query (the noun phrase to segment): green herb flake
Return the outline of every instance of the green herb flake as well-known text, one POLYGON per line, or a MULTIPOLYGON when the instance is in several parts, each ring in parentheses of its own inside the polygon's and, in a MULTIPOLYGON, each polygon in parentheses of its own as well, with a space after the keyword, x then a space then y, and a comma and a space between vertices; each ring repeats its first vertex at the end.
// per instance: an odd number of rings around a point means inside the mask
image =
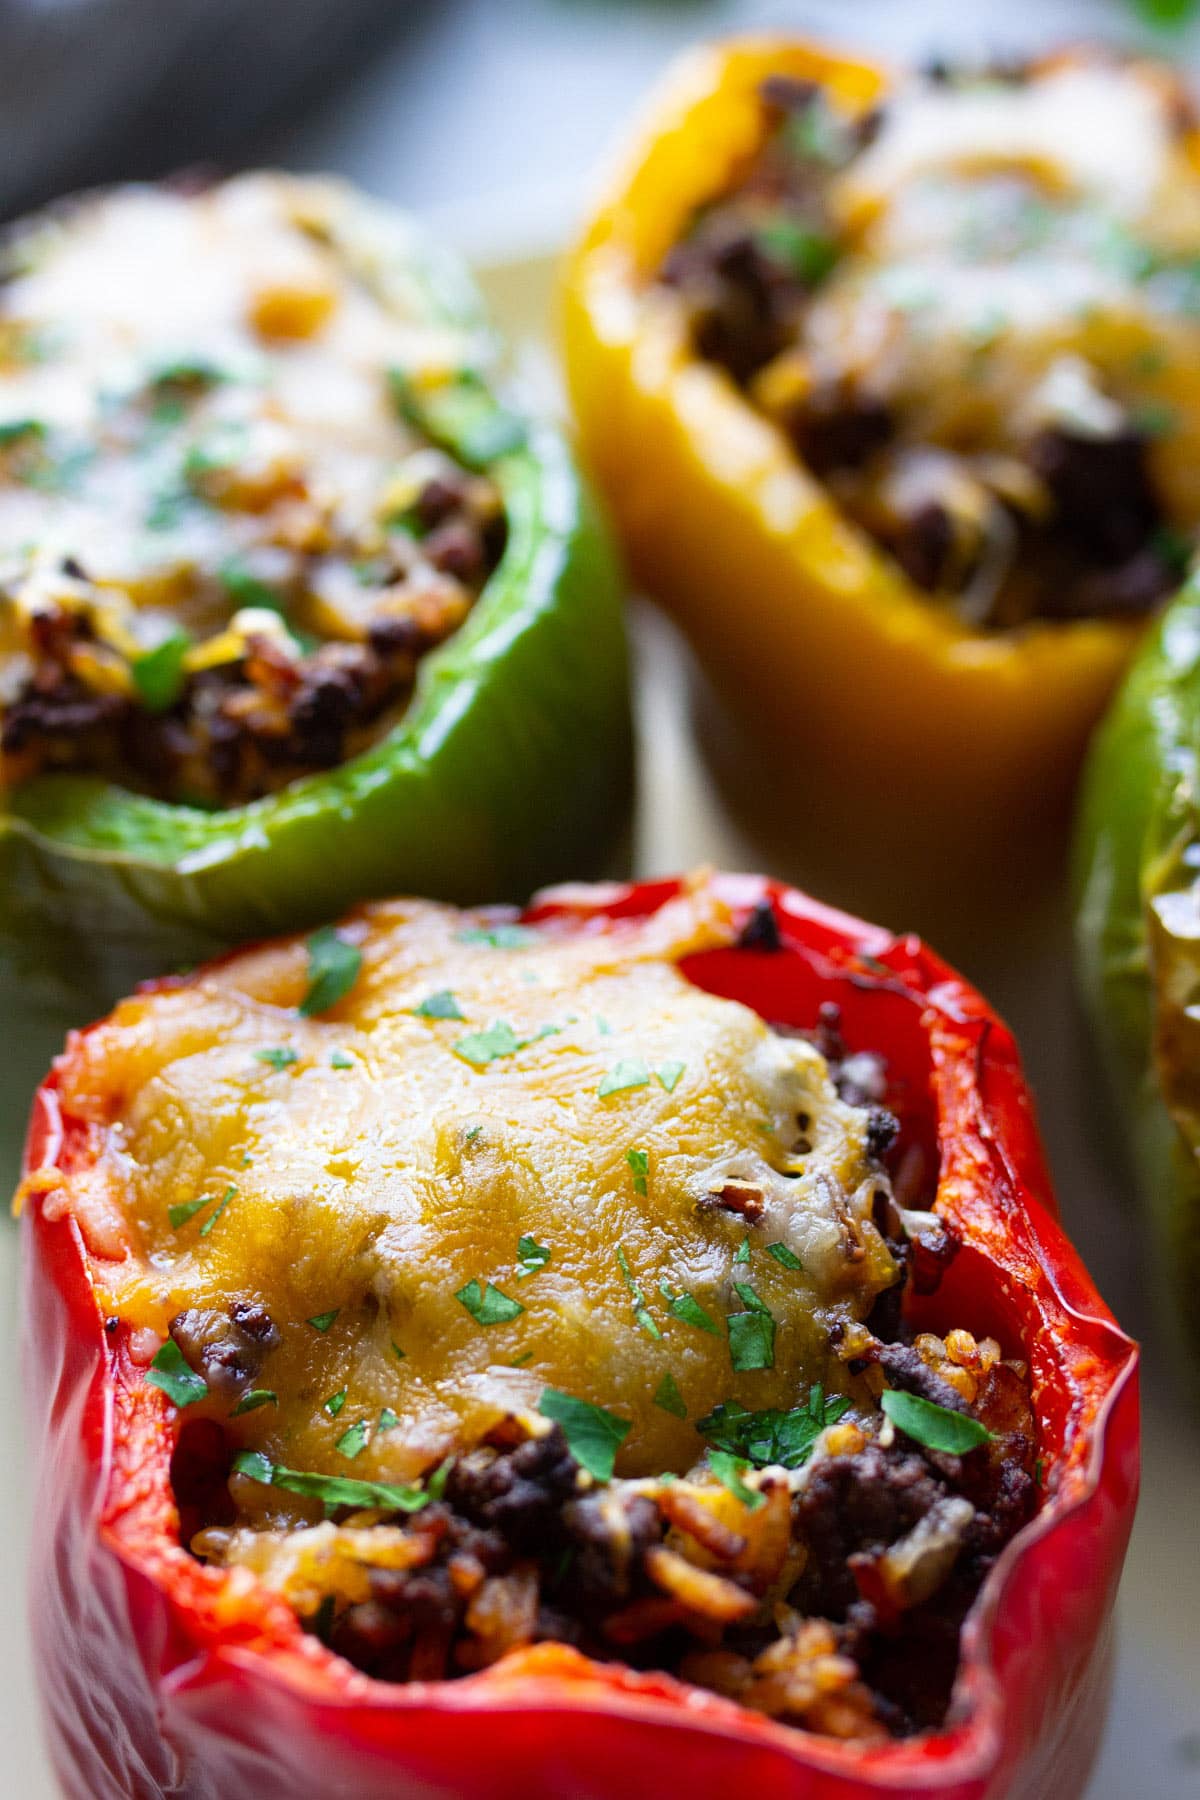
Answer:
POLYGON ((672 1093, 679 1082, 686 1068, 686 1064, 680 1061, 669 1061, 660 1066, 655 1073, 655 1078, 666 1092, 672 1093))
POLYGON ((381 1432, 396 1429, 400 1424, 399 1416, 389 1407, 385 1406, 381 1409, 377 1429, 381 1432))
POLYGON ((154 1358, 146 1378, 147 1383, 160 1389, 181 1409, 206 1398, 208 1394, 208 1385, 205 1379, 190 1368, 173 1338, 168 1338, 154 1358))
POLYGON ((519 1369, 525 1366, 533 1360, 534 1352, 530 1350, 511 1360, 507 1366, 514 1369, 519 1369))
POLYGON ((709 1450, 708 1462, 713 1473, 725 1488, 750 1510, 754 1510, 763 1504, 764 1496, 747 1485, 742 1478, 747 1468, 747 1464, 732 1454, 718 1450, 709 1450))
POLYGON ((538 1404, 538 1412, 561 1426, 575 1461, 598 1481, 606 1482, 612 1479, 617 1452, 632 1428, 632 1423, 599 1407, 547 1386, 543 1391, 538 1404))
POLYGON ((785 1411, 777 1409, 751 1411, 733 1402, 721 1403, 695 1426, 700 1435, 715 1448, 742 1458, 758 1466, 781 1466, 788 1469, 800 1468, 808 1459, 822 1431, 839 1420, 849 1408, 849 1400, 840 1394, 826 1398, 821 1384, 813 1384, 805 1405, 785 1411))
POLYGON ((320 1500, 329 1512, 342 1507, 359 1509, 368 1508, 386 1512, 414 1513, 424 1507, 434 1495, 432 1478, 427 1487, 412 1485, 405 1486, 368 1482, 295 1470, 273 1464, 261 1453, 243 1452, 234 1458, 233 1471, 257 1481, 320 1500))
POLYGON ((489 927, 472 927, 457 933, 457 942, 483 945, 498 949, 524 949, 537 940, 537 934, 528 927, 507 923, 489 927))
POLYGON ((429 995, 413 1008, 409 1009, 412 1015, 435 1020, 463 1020, 465 1016, 461 1010, 453 993, 449 990, 443 989, 429 995))
POLYGON ((455 1293, 455 1297, 481 1327, 488 1327, 512 1321, 523 1313, 525 1309, 521 1303, 507 1296, 490 1282, 483 1285, 477 1280, 472 1280, 455 1293))
POLYGON ((168 1218, 171 1229, 177 1231, 185 1225, 198 1213, 215 1201, 216 1195, 207 1195, 191 1201, 170 1206, 168 1210, 168 1218))
POLYGON ((172 632, 155 647, 138 656, 132 661, 130 672, 141 703, 148 712, 155 714, 166 712, 180 697, 186 684, 185 660, 192 643, 190 636, 181 629, 172 632))
POLYGON ((733 1285, 744 1305, 748 1310, 770 1317, 770 1310, 750 1284, 735 1281, 733 1285))
POLYGON ((47 428, 44 422, 32 417, 22 417, 0 421, 0 450, 29 438, 45 439, 47 435, 47 428))
POLYGON ((474 1145, 478 1140, 482 1131, 482 1126, 479 1124, 473 1124, 464 1134, 464 1142, 468 1145, 474 1145))
POLYGON ((551 1249, 539 1244, 532 1236, 522 1234, 518 1239, 518 1260, 515 1278, 522 1280, 539 1272, 547 1266, 551 1259, 551 1249))
POLYGON ((802 1261, 785 1243, 777 1242, 766 1246, 767 1252, 774 1260, 787 1269, 795 1271, 803 1270, 804 1266, 802 1261))
POLYGON ((665 1412, 679 1419, 687 1419, 687 1409, 677 1382, 671 1372, 666 1372, 661 1380, 653 1398, 653 1404, 665 1412))
POLYGON ((651 1076, 646 1064, 639 1059, 623 1059, 604 1075, 596 1090, 599 1097, 603 1098, 616 1093, 648 1086, 651 1076))
POLYGON ((329 1417, 336 1418, 343 1408, 346 1402, 348 1390, 344 1387, 328 1398, 323 1405, 323 1409, 329 1417))
POLYGON ((472 1033, 455 1042, 452 1047, 455 1054, 475 1067, 484 1067, 497 1059, 517 1053, 524 1047, 526 1041, 519 1038, 510 1024, 504 1021, 495 1021, 483 1031, 472 1033))
POLYGON ((685 1323, 710 1334, 720 1336, 720 1327, 694 1297, 685 1290, 676 1292, 667 1281, 660 1281, 659 1290, 667 1301, 670 1314, 685 1323))
POLYGON ((340 1308, 335 1308, 328 1311, 309 1318, 306 1322, 321 1334, 327 1333, 339 1315, 340 1308))
POLYGON ((356 1458, 366 1446, 369 1436, 369 1425, 365 1419, 359 1419, 344 1432, 335 1445, 336 1452, 349 1460, 356 1458))
POLYGON ((626 1161, 633 1174, 633 1185, 635 1193, 641 1196, 646 1196, 648 1191, 648 1151, 637 1149, 627 1152, 626 1161))
POLYGON ((837 242, 828 235, 805 226, 796 220, 781 217, 762 226, 756 234, 758 242, 771 258, 809 287, 816 287, 829 275, 838 260, 839 252, 837 242))
POLYGON ((232 1185, 227 1188, 216 1209, 204 1222, 200 1227, 199 1236, 203 1238, 207 1238, 238 1191, 236 1187, 232 1185))
POLYGON ((748 1371, 774 1368, 775 1320, 768 1311, 756 1309, 729 1315, 727 1319, 731 1365, 735 1371, 748 1371))
POLYGON ((327 926, 312 934, 307 941, 308 959, 308 988, 298 1010, 307 1018, 327 1013, 353 988, 361 969, 363 959, 361 950, 341 936, 335 927, 327 926))
POLYGON ((255 1059, 266 1064, 278 1073, 299 1061, 299 1053, 295 1048, 285 1046, 262 1049, 255 1052, 255 1059))
POLYGON ((900 1431, 928 1449, 954 1455, 963 1455, 991 1441, 991 1433, 978 1419, 940 1406, 901 1389, 888 1389, 881 1395, 880 1404, 883 1411, 900 1431))
POLYGON ((391 1348, 395 1358, 399 1361, 406 1360, 407 1354, 394 1340, 391 1343, 391 1348))
POLYGON ((234 1418, 253 1412, 264 1406, 278 1404, 278 1396, 274 1391, 265 1389, 253 1389, 244 1395, 232 1412, 230 1416, 234 1418))
POLYGON ((650 1313, 646 1304, 646 1296, 640 1284, 632 1275, 623 1246, 619 1245, 616 1250, 616 1258, 624 1281, 634 1302, 634 1317, 639 1327, 655 1340, 660 1340, 662 1336, 660 1329, 650 1313))
POLYGON ((330 1058, 330 1067, 335 1070, 347 1070, 354 1066, 353 1058, 340 1048, 335 1048, 332 1052, 330 1058))
POLYGON ((751 1249, 749 1237, 745 1235, 733 1259, 735 1266, 746 1265, 751 1261, 751 1249))

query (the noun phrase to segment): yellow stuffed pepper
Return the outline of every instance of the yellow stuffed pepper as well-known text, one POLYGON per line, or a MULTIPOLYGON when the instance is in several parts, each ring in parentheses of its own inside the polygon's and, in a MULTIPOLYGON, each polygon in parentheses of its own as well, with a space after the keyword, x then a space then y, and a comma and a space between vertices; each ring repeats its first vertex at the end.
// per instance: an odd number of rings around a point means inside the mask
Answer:
POLYGON ((674 613, 727 701, 816 796, 890 812, 925 841, 976 850, 1016 830, 1032 837, 1062 818, 1085 742, 1148 617, 1179 583, 1200 517, 1200 139, 1176 79, 1156 64, 1087 51, 974 73, 937 66, 905 78, 788 41, 759 40, 699 50, 669 74, 569 263, 564 296, 565 368, 582 443, 625 538, 637 578, 674 613))

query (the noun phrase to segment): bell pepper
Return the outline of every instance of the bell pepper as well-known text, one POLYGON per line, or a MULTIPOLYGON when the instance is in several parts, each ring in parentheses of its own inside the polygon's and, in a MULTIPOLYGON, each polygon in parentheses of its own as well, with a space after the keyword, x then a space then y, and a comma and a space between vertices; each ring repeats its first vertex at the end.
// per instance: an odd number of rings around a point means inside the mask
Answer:
POLYGON ((35 1080, 67 1027, 97 1015, 138 979, 199 959, 238 939, 317 920, 363 896, 405 887, 463 900, 522 895, 567 867, 602 870, 631 796, 631 735, 621 589, 609 542, 559 433, 551 425, 517 415, 495 389, 495 345, 467 272, 405 220, 344 189, 334 203, 335 241, 351 265, 362 256, 408 314, 458 328, 473 365, 403 395, 415 424, 465 465, 491 474, 502 495, 508 527, 503 556, 462 627, 421 663, 412 704, 386 739, 338 768, 304 777, 268 797, 215 812, 167 803, 82 774, 46 774, 0 792, 0 1008, 10 1029, 0 1103, 24 1111, 35 1080))
MULTIPOLYGON (((1116 1327, 1058 1222, 1030 1099, 1011 1035, 982 998, 915 937, 895 937, 758 877, 710 877, 740 931, 740 946, 693 952, 680 965, 688 980, 787 1026, 813 1028, 825 1002, 837 1004, 847 1046, 881 1052, 902 1137, 936 1169, 936 1212, 960 1247, 935 1297, 906 1296, 911 1323, 935 1328, 949 1316, 979 1322, 1029 1365, 1042 1488, 1039 1510, 989 1574, 963 1629, 958 1678, 945 1728, 907 1739, 856 1743, 813 1737, 661 1674, 593 1661, 559 1643, 513 1651, 488 1669, 456 1681, 387 1685, 357 1672, 302 1629, 293 1612, 243 1571, 207 1568, 184 1551, 170 1481, 175 1411, 134 1361, 128 1328, 106 1329, 95 1287, 103 1274, 65 1197, 94 1165, 97 1145, 51 1075, 36 1095, 22 1194, 26 1264, 25 1377, 41 1475, 32 1565, 34 1632, 54 1764, 71 1800, 112 1800, 186 1794, 221 1800, 453 1794, 470 1800, 647 1794, 684 1787, 699 1800, 754 1790, 796 1800, 937 1794, 957 1800, 1071 1800, 1085 1785, 1108 1681, 1113 1596, 1135 1504, 1138 1464, 1137 1349, 1116 1327)), ((594 935, 631 916, 650 917, 681 891, 679 881, 545 891, 522 917, 594 935)))
POLYGON ((1095 741, 1085 775, 1075 846, 1078 954, 1082 989, 1137 1168, 1161 1284, 1173 1297, 1175 1315, 1193 1355, 1200 1354, 1200 1110, 1196 1085, 1200 1048, 1194 1005, 1200 968, 1200 923, 1194 886, 1200 831, 1196 805, 1197 727, 1200 720, 1200 589, 1193 579, 1174 602, 1137 658, 1095 741))
POLYGON ((760 86, 768 76, 820 84, 836 108, 863 115, 889 87, 888 71, 789 39, 767 37, 700 48, 670 71, 631 135, 568 262, 561 299, 566 376, 583 456, 609 502, 637 581, 672 614, 696 649, 703 670, 751 746, 759 785, 774 768, 791 817, 841 824, 849 812, 907 859, 935 853, 962 871, 990 856, 1019 820, 1023 844, 1042 842, 1062 829, 1088 735, 1137 643, 1139 624, 1118 618, 1034 622, 1017 632, 976 630, 930 598, 851 524, 775 423, 754 408, 723 368, 697 356, 679 296, 653 279, 699 207, 724 192, 763 139, 760 86), (836 782, 836 807, 822 804, 836 782))

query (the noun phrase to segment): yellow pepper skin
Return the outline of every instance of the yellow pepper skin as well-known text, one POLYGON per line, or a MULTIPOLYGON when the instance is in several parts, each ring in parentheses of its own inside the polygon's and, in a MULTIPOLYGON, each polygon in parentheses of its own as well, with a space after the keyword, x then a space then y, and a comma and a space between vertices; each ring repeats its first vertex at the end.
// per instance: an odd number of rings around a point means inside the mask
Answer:
POLYGON ((799 800, 811 785, 813 807, 868 829, 899 822, 896 844, 942 852, 957 870, 1006 850, 1052 844, 1061 829, 1087 739, 1137 642, 1142 624, 1122 621, 1037 622, 1013 635, 969 628, 923 594, 845 518, 778 429, 753 408, 724 370, 693 353, 680 302, 650 279, 697 206, 722 191, 762 135, 758 85, 771 73, 821 82, 834 103, 858 113, 889 85, 887 72, 785 39, 764 38, 702 48, 675 66, 652 101, 567 265, 561 300, 566 377, 581 445, 625 542, 635 578, 681 625, 718 691, 799 800))

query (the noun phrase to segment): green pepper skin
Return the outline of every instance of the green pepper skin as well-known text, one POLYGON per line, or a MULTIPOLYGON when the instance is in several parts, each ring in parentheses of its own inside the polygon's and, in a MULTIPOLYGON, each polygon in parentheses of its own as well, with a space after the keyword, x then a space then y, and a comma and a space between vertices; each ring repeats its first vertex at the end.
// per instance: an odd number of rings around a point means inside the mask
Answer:
POLYGON ((1200 1365, 1200 1019, 1188 1012, 1200 999, 1200 898, 1194 889, 1200 872, 1200 583, 1193 579, 1164 615, 1139 654, 1093 744, 1084 778, 1074 853, 1078 959, 1082 991, 1130 1144, 1162 1287, 1173 1294, 1173 1313, 1190 1353, 1200 1365))
MULTIPOLYGON (((68 1028, 106 1011, 134 982, 197 961, 232 943, 332 917, 358 898, 408 891, 467 903, 521 897, 549 879, 603 873, 627 813, 632 787, 632 738, 621 578, 606 533, 557 430, 513 417, 475 367, 427 403, 425 423, 432 435, 497 481, 505 503, 509 534, 501 560, 462 627, 422 663, 412 704, 388 738, 338 769, 310 776, 265 799, 217 813, 163 803, 86 776, 46 775, 0 797, 0 1016, 7 1027, 0 1104, 23 1115, 32 1085, 68 1028)), ((393 253, 388 280, 420 296, 430 316, 457 324, 488 352, 478 297, 462 269, 413 235, 412 225, 348 194, 349 230, 368 240, 377 266, 385 239, 393 253)))

